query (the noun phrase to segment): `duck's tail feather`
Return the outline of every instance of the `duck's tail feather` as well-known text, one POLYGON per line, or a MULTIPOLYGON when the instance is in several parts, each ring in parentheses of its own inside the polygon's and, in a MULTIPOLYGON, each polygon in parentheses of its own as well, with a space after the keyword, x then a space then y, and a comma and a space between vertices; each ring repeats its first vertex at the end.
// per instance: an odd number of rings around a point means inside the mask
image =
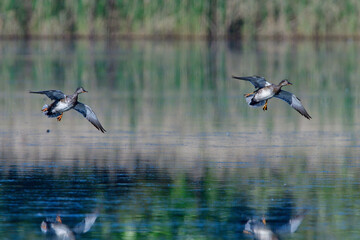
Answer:
POLYGON ((45 104, 42 108, 43 113, 50 118, 55 118, 61 115, 61 113, 53 113, 49 111, 48 110, 50 106, 47 104, 45 104))
POLYGON ((254 107, 255 108, 260 107, 264 105, 266 101, 254 102, 252 101, 254 96, 254 94, 252 94, 246 97, 245 98, 247 103, 250 107, 254 107))

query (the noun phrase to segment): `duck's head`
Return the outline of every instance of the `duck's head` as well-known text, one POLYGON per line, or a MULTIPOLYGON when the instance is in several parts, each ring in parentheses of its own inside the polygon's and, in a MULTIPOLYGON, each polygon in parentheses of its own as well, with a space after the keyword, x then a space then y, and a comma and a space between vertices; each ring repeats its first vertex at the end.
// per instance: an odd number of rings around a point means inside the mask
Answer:
POLYGON ((77 88, 75 92, 78 94, 82 93, 86 93, 87 91, 82 87, 78 87, 80 88, 77 88))
POLYGON ((292 83, 291 83, 286 79, 282 80, 279 84, 279 86, 282 86, 280 87, 288 85, 292 85, 292 83))
POLYGON ((61 218, 58 214, 55 221, 61 223, 62 223, 62 222, 61 218))
POLYGON ((49 223, 45 221, 42 221, 41 226, 41 230, 44 234, 45 233, 49 230, 49 225, 48 227, 49 223))

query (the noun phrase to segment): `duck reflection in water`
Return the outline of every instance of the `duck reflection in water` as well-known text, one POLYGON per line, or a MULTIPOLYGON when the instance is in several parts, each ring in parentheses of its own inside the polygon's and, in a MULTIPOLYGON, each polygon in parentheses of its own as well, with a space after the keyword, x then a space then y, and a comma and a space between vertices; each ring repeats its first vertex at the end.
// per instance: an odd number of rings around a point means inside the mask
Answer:
POLYGON ((95 213, 93 214, 88 214, 80 223, 76 224, 74 228, 71 229, 70 227, 62 223, 60 216, 58 216, 55 218, 48 218, 41 223, 41 231, 46 234, 51 238, 49 239, 64 240, 72 240, 76 239, 75 236, 78 235, 88 232, 96 221, 98 215, 95 213))
POLYGON ((245 224, 244 233, 247 234, 251 235, 255 240, 278 240, 280 239, 280 235, 290 233, 294 233, 298 228, 302 222, 305 216, 305 211, 301 214, 297 215, 294 217, 290 219, 285 223, 280 225, 275 225, 269 224, 268 225, 264 217, 261 221, 252 219, 250 220, 245 224))

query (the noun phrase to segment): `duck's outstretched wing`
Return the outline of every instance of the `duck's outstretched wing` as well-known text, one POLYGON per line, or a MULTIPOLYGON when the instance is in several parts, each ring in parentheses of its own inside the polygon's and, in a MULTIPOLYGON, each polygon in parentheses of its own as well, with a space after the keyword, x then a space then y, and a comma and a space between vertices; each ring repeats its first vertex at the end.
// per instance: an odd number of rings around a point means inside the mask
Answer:
POLYGON ((271 85, 271 83, 267 82, 264 77, 256 76, 250 76, 244 77, 232 76, 232 78, 237 79, 243 80, 251 82, 254 86, 256 88, 263 88, 263 87, 271 85))
POLYGON ((289 92, 282 90, 276 95, 273 96, 286 102, 293 108, 306 118, 310 120, 311 118, 311 117, 307 112, 301 102, 299 98, 298 98, 293 94, 289 92))
POLYGON ((304 218, 306 212, 303 213, 298 215, 290 219, 289 222, 281 226, 276 229, 275 228, 276 233, 280 234, 285 233, 293 233, 298 229, 304 218))
POLYGON ((78 102, 75 106, 74 109, 80 113, 91 123, 99 130, 104 133, 106 131, 101 124, 98 119, 96 115, 90 107, 82 103, 78 102))
POLYGON ((98 216, 97 214, 88 214, 84 219, 73 228, 73 232, 77 233, 75 234, 80 234, 88 232, 91 228, 95 222, 98 216))
POLYGON ((52 100, 60 100, 65 98, 65 94, 62 91, 58 90, 47 90, 45 91, 30 91, 30 93, 39 94, 44 94, 52 100))

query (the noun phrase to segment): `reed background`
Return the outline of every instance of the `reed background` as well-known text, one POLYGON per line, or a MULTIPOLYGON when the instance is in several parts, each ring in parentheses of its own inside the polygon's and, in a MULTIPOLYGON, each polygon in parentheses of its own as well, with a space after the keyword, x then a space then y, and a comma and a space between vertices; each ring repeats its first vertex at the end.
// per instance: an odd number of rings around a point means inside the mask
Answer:
POLYGON ((59 0, 1 0, 0 5, 0 37, 64 37, 68 38, 75 37, 207 37, 226 37, 239 38, 262 37, 308 38, 319 37, 360 37, 360 22, 359 17, 360 1, 354 0, 337 1, 333 0, 301 0, 297 1, 275 0, 270 1, 256 0, 162 0, 59 0))

